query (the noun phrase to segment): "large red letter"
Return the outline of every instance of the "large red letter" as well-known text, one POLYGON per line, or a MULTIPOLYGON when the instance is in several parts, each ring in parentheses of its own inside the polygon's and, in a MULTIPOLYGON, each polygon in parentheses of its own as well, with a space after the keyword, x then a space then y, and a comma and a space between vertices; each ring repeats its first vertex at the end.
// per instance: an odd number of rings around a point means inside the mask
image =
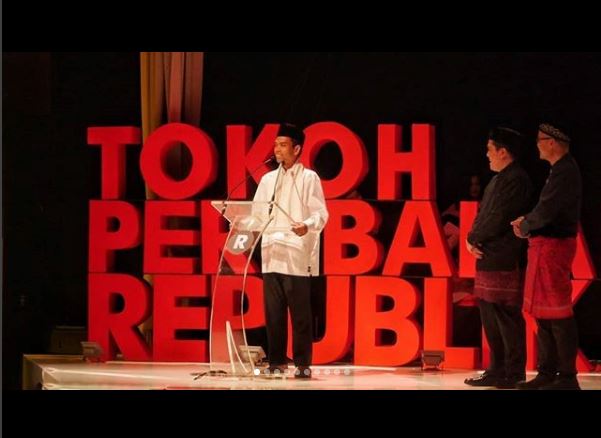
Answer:
POLYGON ((329 220, 324 233, 324 271, 325 275, 340 274, 357 274, 366 273, 378 267, 382 261, 383 255, 382 246, 378 240, 369 234, 377 231, 380 221, 380 216, 376 208, 364 201, 356 200, 334 200, 328 202, 329 220), (349 251, 351 246, 357 248, 357 255, 350 257, 349 251), (353 219, 353 227, 345 226, 345 220, 353 219))
POLYGON ((326 310, 325 323, 326 321, 325 333, 322 339, 313 344, 313 363, 318 364, 324 364, 337 361, 343 358, 347 353, 352 343, 353 326, 353 306, 350 276, 329 276, 325 278, 327 282, 326 293, 326 310))
POLYGON ((205 132, 198 128, 190 125, 179 123, 170 123, 158 128, 148 136, 142 150, 140 160, 141 170, 145 181, 152 190, 162 198, 178 200, 193 196, 206 188, 215 180, 217 173, 217 151, 211 139, 205 132), (179 144, 184 144, 192 155, 192 165, 189 175, 182 180, 177 180, 165 173, 166 156, 169 150, 179 144))
POLYGON ((421 263, 430 264, 433 276, 450 277, 454 271, 454 265, 448 249, 436 207, 434 202, 414 201, 406 201, 383 270, 383 275, 400 276, 406 263, 421 263), (421 230, 425 247, 413 247, 417 237, 418 225, 421 230))
MULTIPOLYGON (((578 227, 576 255, 572 265, 572 275, 574 278, 572 281, 572 303, 575 304, 589 287, 596 275, 595 269, 591 259, 590 253, 580 223, 578 227)), ((577 370, 583 372, 590 372, 595 368, 581 350, 578 350, 577 359, 577 370)))
POLYGON ((192 201, 146 201, 144 237, 144 274, 165 274, 178 273, 191 274, 197 272, 199 259, 191 257, 169 257, 167 249, 172 246, 189 246, 198 245, 200 233, 196 230, 172 230, 167 228, 167 221, 169 217, 198 217, 199 203, 192 201))
POLYGON ((157 275, 153 277, 154 287, 153 360, 160 361, 207 362, 209 358, 207 340, 176 340, 176 330, 188 329, 209 330, 209 307, 195 307, 178 305, 178 298, 187 297, 208 297, 208 278, 203 275, 190 276, 186 275, 157 275))
POLYGON ((263 283, 261 278, 248 275, 246 285, 243 285, 243 276, 234 276, 222 275, 218 277, 213 276, 212 320, 211 325, 211 362, 229 363, 227 328, 228 322, 232 330, 236 330, 238 335, 234 334, 234 338, 239 342, 243 321, 245 330, 265 326, 265 319, 263 303, 263 283), (245 307, 241 307, 243 286, 245 291, 245 307), (244 312, 244 322, 241 316, 244 312))
MULTIPOLYGON (((313 364, 324 364, 337 361, 343 358, 347 353, 352 343, 353 323, 352 317, 353 311, 350 276, 329 276, 325 278, 327 282, 326 295, 326 311, 325 320, 326 322, 325 333, 322 339, 313 343, 313 364)), ((293 343, 291 323, 290 317, 288 319, 288 336, 287 353, 290 358, 293 354, 293 343)))
POLYGON ((89 224, 89 272, 105 272, 113 267, 114 255, 114 250, 133 248, 141 243, 141 220, 139 211, 136 207, 123 201, 90 201, 89 208, 90 213, 89 224), (111 221, 119 222, 118 228, 113 230, 111 226, 111 221))
POLYGON ((305 129, 306 139, 300 161, 309 168, 313 168, 313 164, 321 148, 332 141, 338 145, 342 156, 342 167, 340 172, 335 178, 322 181, 325 198, 330 199, 340 197, 354 190, 363 181, 369 166, 367 154, 362 141, 356 134, 342 124, 331 122, 324 122, 314 124, 305 129))
POLYGON ((583 279, 590 280, 594 279, 596 275, 594 265, 592 262, 589 250, 581 227, 579 223, 578 227, 576 252, 572 267, 572 274, 575 279, 583 279))
POLYGON ((213 322, 214 326, 221 324, 225 325, 225 321, 229 321, 233 329, 242 329, 242 323, 241 294, 244 286, 245 292, 244 326, 246 329, 257 328, 265 325, 265 319, 263 303, 263 282, 261 278, 253 276, 247 276, 245 286, 243 283, 244 276, 240 275, 222 275, 217 279, 213 275, 213 322), (215 290, 215 282, 217 282, 217 287, 215 290))
POLYGON ((477 367, 479 363, 479 349, 471 347, 451 347, 453 330, 452 305, 452 297, 449 287, 449 278, 424 278, 424 350, 440 350, 445 352, 445 367, 452 368, 463 368, 472 369, 477 367))
POLYGON ((136 145, 140 143, 140 129, 136 127, 89 127, 87 134, 87 140, 89 145, 100 145, 101 149, 101 195, 102 199, 119 199, 123 197, 125 192, 125 180, 126 158, 125 147, 129 145, 136 145))
POLYGON ((354 363, 360 365, 379 365, 398 366, 408 363, 417 357, 421 344, 421 331, 413 315, 419 304, 419 296, 415 286, 403 279, 390 277, 356 277, 355 359, 354 363), (379 345, 382 340, 379 332, 383 329, 393 331, 397 337, 394 345, 379 345), (391 298, 394 303, 393 309, 385 311, 381 310, 381 302, 383 297, 391 298))
POLYGON ((401 187, 401 173, 411 173, 412 199, 417 200, 436 200, 435 163, 435 127, 428 124, 412 124, 412 152, 399 152, 402 141, 400 125, 378 125, 378 200, 391 200, 400 199, 402 194, 401 187))
POLYGON ((151 360, 150 350, 139 331, 136 327, 148 318, 150 306, 150 292, 147 284, 143 281, 125 274, 92 274, 88 278, 88 316, 89 326, 88 337, 89 341, 98 342, 103 349, 102 360, 111 360, 115 358, 116 349, 117 345, 125 360, 142 361, 151 360), (119 304, 118 295, 122 298, 124 303, 119 304))
POLYGON ((250 178, 246 179, 249 172, 253 172, 252 177, 257 183, 262 176, 271 169, 265 164, 261 165, 273 154, 274 142, 279 128, 279 124, 266 124, 254 143, 252 141, 252 127, 241 125, 227 125, 227 189, 231 199, 245 199, 249 197, 249 191, 250 178))

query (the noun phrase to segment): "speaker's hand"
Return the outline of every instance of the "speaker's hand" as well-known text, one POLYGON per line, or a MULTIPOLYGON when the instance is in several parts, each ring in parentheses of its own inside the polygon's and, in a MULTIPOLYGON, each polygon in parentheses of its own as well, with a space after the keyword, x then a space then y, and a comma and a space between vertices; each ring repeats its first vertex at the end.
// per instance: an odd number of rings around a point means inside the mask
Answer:
POLYGON ((291 230, 296 234, 299 236, 303 236, 304 235, 308 232, 308 228, 306 224, 301 222, 296 222, 291 224, 291 230))

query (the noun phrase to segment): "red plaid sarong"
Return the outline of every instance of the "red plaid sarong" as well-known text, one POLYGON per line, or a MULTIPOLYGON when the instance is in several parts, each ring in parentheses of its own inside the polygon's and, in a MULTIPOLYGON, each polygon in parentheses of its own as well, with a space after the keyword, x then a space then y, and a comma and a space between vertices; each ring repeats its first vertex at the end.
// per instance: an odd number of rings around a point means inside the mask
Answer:
POLYGON ((559 238, 535 237, 529 239, 528 260, 524 290, 524 300, 523 309, 534 317, 540 319, 563 319, 573 316, 571 293, 572 293, 571 268, 575 256, 576 246, 576 238, 559 238))

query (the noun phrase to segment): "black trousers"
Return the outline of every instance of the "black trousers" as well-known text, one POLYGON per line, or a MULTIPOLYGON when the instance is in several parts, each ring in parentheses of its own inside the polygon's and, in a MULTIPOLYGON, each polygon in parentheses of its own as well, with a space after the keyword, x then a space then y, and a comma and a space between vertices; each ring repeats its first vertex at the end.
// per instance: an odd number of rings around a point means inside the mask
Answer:
POLYGON ((264 303, 268 344, 268 360, 271 365, 280 365, 287 364, 287 358, 286 354, 288 331, 288 321, 287 316, 289 307, 292 324, 293 338, 293 359, 296 366, 310 366, 312 359, 312 344, 313 340, 310 281, 310 277, 296 276, 277 273, 264 273, 263 277, 264 303))
POLYGON ((543 374, 552 375, 559 373, 560 377, 570 378, 576 376, 577 372, 576 367, 576 359, 578 347, 578 335, 577 326, 574 318, 570 317, 563 319, 537 319, 538 330, 537 335, 538 359, 538 371, 543 374))
POLYGON ((520 307, 510 306, 488 302, 480 299, 479 306, 483 328, 490 347, 490 363, 487 372, 500 377, 525 377, 526 358, 525 323, 520 307))

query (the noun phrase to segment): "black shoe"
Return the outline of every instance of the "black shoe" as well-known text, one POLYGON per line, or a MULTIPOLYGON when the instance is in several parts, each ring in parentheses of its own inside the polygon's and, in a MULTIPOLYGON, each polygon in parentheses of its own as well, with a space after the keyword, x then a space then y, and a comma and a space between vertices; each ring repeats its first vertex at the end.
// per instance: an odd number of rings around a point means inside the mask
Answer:
POLYGON ((554 375, 538 373, 536 377, 532 380, 527 382, 521 382, 516 385, 516 388, 522 390, 535 390, 547 385, 551 384, 555 379, 554 375))
POLYGON ((543 386, 538 389, 542 390, 581 390, 578 381, 576 377, 563 377, 559 376, 551 383, 547 385, 543 386))
POLYGON ((311 378, 312 376, 312 372, 309 366, 299 366, 295 371, 295 378, 311 378))
POLYGON ((269 367, 263 370, 263 374, 265 375, 278 376, 282 376, 286 374, 288 369, 288 365, 270 365, 269 367))
POLYGON ((464 380, 464 383, 468 385, 478 387, 491 386, 495 386, 502 378, 498 376, 489 374, 488 372, 485 372, 478 377, 474 378, 468 378, 464 380))
POLYGON ((511 376, 499 379, 496 385, 493 385, 497 388, 502 389, 514 389, 519 382, 521 382, 525 381, 525 375, 513 375, 515 376, 511 376))

